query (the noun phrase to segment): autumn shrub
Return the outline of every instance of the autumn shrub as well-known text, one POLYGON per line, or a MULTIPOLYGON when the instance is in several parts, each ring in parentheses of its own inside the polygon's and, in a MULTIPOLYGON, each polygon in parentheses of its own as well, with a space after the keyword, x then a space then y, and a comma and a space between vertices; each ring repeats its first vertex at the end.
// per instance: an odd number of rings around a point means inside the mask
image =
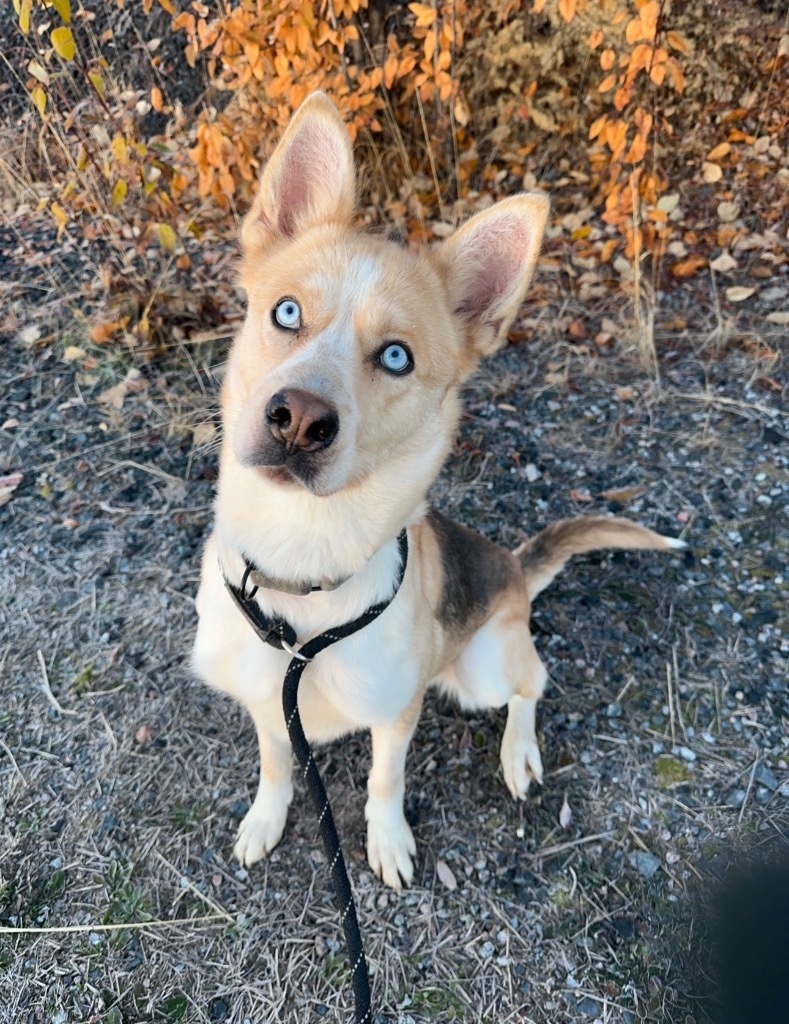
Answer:
MULTIPOLYGON (((177 10, 174 0, 142 0, 142 11, 167 10, 187 67, 203 69, 208 87, 201 107, 188 116, 152 60, 151 81, 142 89, 128 88, 102 54, 102 37, 91 34, 91 15, 81 8, 72 13, 70 0, 14 0, 20 30, 27 40, 28 56, 21 72, 39 123, 34 148, 42 180, 53 171, 40 195, 62 231, 72 218, 86 234, 121 237, 141 250, 153 244, 166 259, 182 258, 182 243, 224 214, 229 227, 248 201, 264 158, 296 106, 315 88, 326 89, 345 115, 361 161, 366 218, 393 218, 417 241, 446 232, 469 206, 526 187, 554 188, 562 174, 581 183, 602 228, 577 223, 569 240, 584 257, 641 268, 644 253, 653 253, 655 274, 672 233, 672 190, 686 171, 677 153, 703 131, 692 112, 715 105, 724 88, 710 52, 719 44, 697 13, 675 0, 377 0, 228 0, 220 4, 193 0, 177 10)), ((720 116, 731 119, 725 139, 698 156, 705 182, 722 179, 727 155, 739 142, 730 108, 720 116)), ((755 90, 769 91, 786 55, 756 68, 755 90)), ((748 77, 747 59, 732 51, 731 60, 748 77)), ((742 131, 743 145, 756 138, 742 131)))

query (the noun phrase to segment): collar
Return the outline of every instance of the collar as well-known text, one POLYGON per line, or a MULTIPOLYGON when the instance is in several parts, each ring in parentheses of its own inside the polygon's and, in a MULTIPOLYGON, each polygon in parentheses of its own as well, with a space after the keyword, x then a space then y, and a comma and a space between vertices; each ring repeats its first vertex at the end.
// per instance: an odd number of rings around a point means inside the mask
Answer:
MULTIPOLYGON (((295 630, 285 619, 264 614, 254 599, 259 587, 255 582, 250 592, 246 590, 252 571, 248 562, 240 587, 233 584, 223 572, 225 586, 234 602, 261 640, 278 649, 284 649, 295 659, 308 662, 314 656, 311 649, 308 656, 294 651, 293 646, 299 642, 295 630)), ((400 556, 400 563, 393 591, 390 597, 370 607, 355 619, 323 634, 308 643, 308 648, 321 642, 319 649, 359 630, 381 614, 395 597, 401 586, 405 573, 408 557, 408 546, 407 531, 404 527, 397 539, 400 556)), ((311 589, 324 589, 320 587, 311 589)))
MULTIPOLYGON (((241 594, 247 595, 247 588, 250 583, 252 588, 249 594, 250 599, 255 596, 258 589, 273 590, 295 596, 305 596, 314 592, 330 592, 336 590, 349 580, 355 573, 333 579, 323 576, 317 584, 306 581, 294 581, 266 574, 249 559, 246 555, 242 555, 245 567, 240 587, 241 594)), ((404 543, 407 552, 407 532, 405 527, 398 536, 398 542, 402 556, 404 543)))
POLYGON ((245 568, 242 580, 241 589, 246 591, 248 583, 251 583, 255 590, 259 588, 279 591, 293 596, 305 596, 310 593, 318 591, 328 592, 337 589, 350 579, 353 574, 332 580, 324 576, 315 586, 310 582, 296 582, 281 578, 267 575, 245 556, 243 556, 245 568))

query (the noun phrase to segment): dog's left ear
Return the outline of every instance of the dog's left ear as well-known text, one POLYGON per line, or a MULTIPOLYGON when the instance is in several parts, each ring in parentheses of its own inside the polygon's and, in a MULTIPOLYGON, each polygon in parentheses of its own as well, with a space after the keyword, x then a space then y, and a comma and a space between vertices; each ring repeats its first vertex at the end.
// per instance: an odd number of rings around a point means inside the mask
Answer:
POLYGON ((451 310, 465 323, 473 359, 478 359, 495 351, 502 346, 527 290, 541 244, 549 209, 548 197, 535 193, 524 193, 501 201, 491 208, 475 215, 441 246, 436 255, 437 264, 447 285, 451 310))
POLYGON ((300 231, 321 223, 349 221, 355 202, 355 175, 351 143, 341 116, 331 100, 323 92, 315 92, 304 101, 296 112, 263 172, 258 193, 242 227, 242 244, 248 251, 267 247, 272 241, 292 238, 300 231))

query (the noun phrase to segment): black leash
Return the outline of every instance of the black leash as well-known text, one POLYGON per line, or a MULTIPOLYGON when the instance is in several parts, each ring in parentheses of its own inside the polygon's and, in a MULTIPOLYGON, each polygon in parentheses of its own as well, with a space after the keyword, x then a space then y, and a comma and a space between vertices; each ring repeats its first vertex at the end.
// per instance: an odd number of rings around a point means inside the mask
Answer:
POLYGON ((372 606, 354 620, 326 631, 310 640, 296 653, 292 649, 297 640, 294 628, 284 620, 265 615, 254 601, 257 585, 247 594, 246 587, 251 569, 249 562, 239 588, 225 578, 225 584, 231 596, 260 639, 279 649, 284 649, 293 655, 285 675, 283 685, 283 710, 291 744, 301 766, 309 794, 318 815, 318 825, 326 856, 329 863, 336 902, 345 934, 346 946, 351 967, 354 995, 356 1024, 372 1024, 372 1012, 369 976, 357 913, 339 838, 327 794, 301 723, 298 707, 298 689, 305 666, 326 648, 362 629, 381 615, 397 594, 405 574, 408 556, 407 532, 403 530, 397 539, 401 561, 393 592, 389 598, 372 606))

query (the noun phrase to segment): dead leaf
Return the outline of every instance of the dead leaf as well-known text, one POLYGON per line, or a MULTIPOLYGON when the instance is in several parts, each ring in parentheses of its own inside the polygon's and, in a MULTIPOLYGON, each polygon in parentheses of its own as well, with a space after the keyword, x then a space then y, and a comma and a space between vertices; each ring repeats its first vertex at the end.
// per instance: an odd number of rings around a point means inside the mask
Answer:
POLYGON ((540 130, 550 133, 556 133, 559 129, 557 124, 552 116, 535 108, 531 108, 530 113, 531 119, 540 130))
POLYGON ((588 490, 580 489, 570 489, 570 495, 571 499, 578 503, 591 503, 594 499, 588 490))
POLYGON ((705 161, 702 166, 703 179, 705 183, 711 184, 720 181, 723 175, 721 167, 717 164, 711 162, 705 161))
POLYGON ((730 153, 731 149, 731 144, 728 142, 723 142, 713 148, 707 156, 707 161, 716 161, 722 159, 730 153))
POLYGON ((439 879, 448 890, 453 891, 457 889, 457 881, 453 872, 445 861, 440 859, 436 861, 436 872, 439 879))
POLYGON ((565 793, 562 805, 559 814, 559 824, 564 830, 568 829, 572 819, 572 812, 567 799, 567 794, 565 793))
POLYGON ((11 430, 19 426, 19 420, 15 418, 10 418, 5 420, 0 429, 7 430, 11 430))
POLYGON ((97 323, 90 331, 90 337, 93 342, 97 344, 106 344, 118 330, 125 326, 123 321, 97 323))
POLYGON ((151 726, 147 724, 144 724, 138 728, 135 734, 135 741, 138 745, 143 746, 149 742, 153 738, 154 732, 151 726))
POLYGON ((146 387, 148 383, 137 368, 131 368, 124 379, 117 384, 107 389, 97 397, 97 401, 101 404, 107 405, 116 410, 120 410, 128 393, 138 393, 146 387))
POLYGON ((201 447, 211 443, 214 439, 217 433, 216 427, 210 422, 206 422, 197 425, 193 430, 193 442, 195 447, 201 447))
POLYGON ((683 278, 694 276, 703 267, 707 264, 707 260, 703 257, 697 256, 692 256, 687 259, 673 265, 671 269, 672 276, 683 278))
POLYGON ((601 492, 601 496, 608 501, 612 501, 624 504, 628 503, 648 492, 647 488, 642 486, 637 485, 630 487, 609 489, 601 492))
POLYGON ((70 345, 65 348, 62 359, 67 362, 73 362, 84 358, 87 354, 85 350, 78 346, 70 345))
POLYGON ((769 323, 785 326, 789 325, 789 311, 777 311, 767 314, 766 319, 769 323))
POLYGON ((719 273, 725 273, 737 268, 738 264, 728 251, 724 251, 715 259, 710 262, 710 267, 715 271, 719 273))
POLYGON ((745 300, 754 295, 757 289, 752 287, 736 286, 725 289, 725 295, 727 299, 732 302, 740 302, 745 300))
POLYGON ((35 344, 41 338, 41 330, 39 326, 35 324, 29 324, 20 331, 18 336, 20 341, 25 345, 29 347, 35 344))
POLYGON ((739 206, 734 202, 724 201, 718 204, 717 211, 719 220, 727 223, 735 221, 739 215, 739 206))
POLYGON ((18 472, 4 476, 0 476, 0 506, 4 505, 9 502, 14 492, 24 479, 24 473, 18 472))
POLYGON ((614 397, 616 401, 629 401, 633 399, 635 395, 635 389, 632 387, 617 387, 615 390, 614 397))

